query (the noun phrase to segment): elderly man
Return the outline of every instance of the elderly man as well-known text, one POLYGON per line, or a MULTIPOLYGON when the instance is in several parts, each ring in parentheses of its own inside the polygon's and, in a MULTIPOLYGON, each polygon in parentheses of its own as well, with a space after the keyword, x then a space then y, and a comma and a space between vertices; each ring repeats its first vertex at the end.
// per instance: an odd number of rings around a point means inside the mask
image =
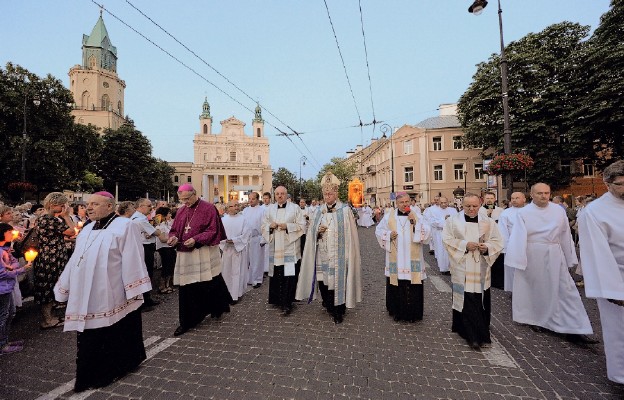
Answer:
POLYGON ((256 191, 249 194, 249 205, 243 210, 242 214, 246 220, 246 226, 248 227, 250 235, 248 247, 249 257, 249 278, 248 283, 255 288, 259 288, 263 282, 263 278, 265 254, 265 243, 261 233, 262 218, 264 213, 264 208, 259 203, 259 195, 256 191))
MULTIPOLYGON (((423 212, 423 216, 426 222, 431 226, 432 220, 431 214, 439 209, 439 204, 440 196, 435 196, 432 203, 423 212)), ((435 236, 435 232, 432 232, 432 235, 430 247, 429 254, 433 254, 436 252, 434 251, 436 242, 435 236)))
POLYGON ((305 198, 300 198, 299 202, 299 206, 303 215, 305 219, 304 233, 301 237, 301 249, 302 255, 305 250, 306 236, 306 235, 309 225, 309 220, 311 213, 311 212, 308 206, 305 198))
POLYGON ((219 318, 225 312, 229 312, 232 300, 222 275, 222 267, 219 243, 227 238, 222 222, 214 205, 198 198, 196 191, 191 184, 184 184, 178 188, 178 199, 184 204, 177 212, 169 234, 168 245, 177 248, 177 258, 174 273, 174 285, 180 285, 179 296, 179 324, 173 335, 179 336, 200 323, 209 314, 214 318, 219 318))
POLYGON ((609 191, 585 207, 578 217, 580 252, 587 297, 596 298, 600 313, 607 366, 608 379, 624 385, 624 225, 621 217, 624 213, 624 161, 620 160, 607 167, 603 172, 603 179, 609 191))
MULTIPOLYGON (((263 275, 267 277, 269 270, 269 253, 268 246, 266 246, 266 242, 263 237, 262 240, 265 243, 264 248, 263 275)), ((270 192, 264 192, 262 196, 262 202, 261 207, 263 211, 263 216, 265 212, 266 214, 266 209, 271 205, 272 201, 272 196, 270 192)), ((261 223, 262 225, 262 218, 261 223)))
POLYGON ((231 304, 236 304, 238 300, 247 290, 247 286, 249 270, 249 259, 248 246, 251 230, 247 225, 247 220, 239 211, 239 206, 238 202, 234 200, 230 200, 228 204, 226 213, 222 219, 222 222, 226 233, 227 239, 221 241, 220 246, 222 253, 222 273, 230 294, 233 300, 231 304))
POLYGON ((75 391, 82 391, 91 388, 103 387, 133 370, 146 358, 142 335, 142 321, 139 309, 144 300, 142 294, 151 291, 151 282, 144 263, 140 229, 128 219, 116 216, 114 196, 106 191, 92 194, 87 204, 87 213, 92 223, 85 225, 77 238, 75 250, 54 288, 56 301, 67 302, 64 331, 77 331, 77 346, 75 391))
MULTIPOLYGON (((503 208, 496 206, 496 195, 492 192, 486 192, 483 199, 483 206, 480 211, 497 222, 501 214, 504 210, 503 208)), ((499 289, 504 289, 504 261, 502 256, 499 256, 491 267, 491 277, 492 287, 499 289)))
POLYGON ((503 242, 497 225, 494 220, 479 212, 480 200, 477 195, 469 193, 464 196, 463 211, 447 219, 443 231, 443 241, 451 259, 451 277, 453 293, 453 314, 452 331, 457 333, 464 338, 472 349, 479 351, 481 347, 488 346, 491 342, 489 329, 491 312, 490 277, 490 268, 503 247, 503 242))
POLYGON ((425 265, 422 252, 422 243, 428 240, 430 233, 430 227, 423 223, 423 218, 411 210, 409 194, 405 193, 399 193, 396 200, 398 209, 386 214, 376 228, 376 235, 379 243, 386 253, 385 267, 386 285, 386 309, 395 321, 403 321, 414 322, 423 318, 424 300, 423 281, 426 277, 425 265))
POLYGON ((300 271, 301 249, 300 237, 304 233, 305 223, 305 218, 299 206, 287 201, 287 192, 285 187, 279 186, 274 191, 276 202, 268 206, 263 217, 262 230, 263 237, 267 243, 269 254, 269 303, 280 307, 284 316, 288 316, 292 311, 292 304, 294 300, 298 276, 300 271))
POLYGON ((514 322, 531 325, 535 331, 549 330, 567 335, 567 339, 575 343, 596 343, 582 335, 593 333, 592 327, 578 291, 568 269, 577 265, 578 261, 565 211, 562 207, 550 202, 550 187, 543 183, 536 183, 531 189, 532 203, 519 210, 506 249, 505 265, 517 269, 514 273, 512 309, 514 322))
POLYGON ((442 238, 442 232, 447 219, 457 214, 457 210, 453 207, 449 207, 449 200, 445 197, 438 197, 438 206, 433 209, 429 214, 428 219, 428 223, 432 229, 432 245, 435 251, 435 256, 439 270, 444 275, 450 275, 450 264, 449 255, 445 248, 442 238))
MULTIPOLYGON (((515 192, 511 194, 510 207, 506 209, 500 214, 498 222, 499 229, 503 238, 505 247, 508 245, 510 235, 513 227, 513 224, 517 216, 517 212, 526 205, 526 197, 524 193, 520 192, 515 192)), ((513 290, 513 285, 514 269, 504 265, 504 290, 510 292, 513 290)), ((497 263, 499 259, 504 263, 505 248, 503 250, 497 259, 497 263)))
POLYGON ((338 200, 338 190, 340 181, 329 171, 322 179, 322 187, 325 204, 317 209, 315 213, 310 217, 309 239, 303 257, 301 273, 297 287, 296 299, 312 301, 315 291, 317 282, 322 297, 323 305, 333 317, 334 323, 338 324, 342 322, 347 308, 354 308, 357 302, 361 302, 361 271, 358 234, 353 214, 348 204, 343 203, 338 200))

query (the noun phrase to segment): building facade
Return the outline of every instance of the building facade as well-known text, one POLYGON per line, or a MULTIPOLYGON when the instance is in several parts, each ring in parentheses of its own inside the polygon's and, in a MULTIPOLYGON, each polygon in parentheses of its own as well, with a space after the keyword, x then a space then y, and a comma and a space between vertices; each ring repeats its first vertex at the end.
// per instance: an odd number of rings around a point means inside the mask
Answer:
POLYGON ((185 183, 192 183, 202 198, 214 202, 226 202, 231 199, 242 201, 246 201, 250 191, 262 192, 271 191, 272 177, 269 155, 269 140, 264 134, 264 125, 259 104, 255 110, 255 117, 252 122, 252 135, 247 135, 244 130, 246 124, 233 116, 220 122, 221 126, 220 132, 212 133, 212 119, 209 102, 205 99, 199 119, 199 132, 195 134, 193 142, 194 161, 190 163, 170 163, 176 170, 172 178, 174 186, 178 187, 185 183))
POLYGON ((99 128, 101 133, 105 128, 117 129, 126 121, 124 117, 124 91, 127 84, 117 76, 117 49, 112 44, 101 14, 90 35, 83 35, 82 46, 82 64, 73 66, 69 71, 70 83, 70 90, 74 99, 72 114, 76 122, 85 125, 91 124, 99 128))
POLYGON ((480 154, 481 149, 469 149, 464 147, 462 140, 463 132, 456 115, 456 108, 454 104, 440 106, 440 116, 430 118, 414 125, 405 125, 395 130, 390 136, 374 140, 365 148, 359 147, 348 155, 348 159, 359 164, 357 176, 364 182, 365 201, 369 204, 383 206, 391 203, 391 193, 406 192, 420 204, 430 203, 435 196, 445 196, 452 202, 458 188, 466 192, 481 194, 487 187, 487 176, 483 171, 483 160, 480 154))

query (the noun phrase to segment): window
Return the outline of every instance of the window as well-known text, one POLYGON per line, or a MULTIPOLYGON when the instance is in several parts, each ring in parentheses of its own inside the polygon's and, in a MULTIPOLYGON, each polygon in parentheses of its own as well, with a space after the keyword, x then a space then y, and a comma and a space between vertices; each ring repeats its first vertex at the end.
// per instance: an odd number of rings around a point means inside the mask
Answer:
POLYGON ((441 165, 434 165, 434 180, 437 181, 442 181, 443 179, 443 166, 441 165))
POLYGON ((256 131, 257 133, 257 137, 261 137, 261 129, 259 128, 258 127, 256 131))
POLYGON ((571 168, 570 161, 568 160, 561 160, 560 165, 560 171, 565 175, 570 175, 571 173, 571 168))
POLYGON ((235 151, 232 151, 231 153, 230 151, 230 155, 229 160, 232 161, 236 161, 237 159, 237 155, 235 151))
POLYGON ((177 183, 179 182, 179 177, 180 176, 176 175, 174 177, 174 182, 177 183))
POLYGON ((205 124, 203 126, 203 133, 206 134, 208 133, 208 126, 209 125, 205 124))
POLYGON ((187 182, 190 183, 192 182, 192 178, 189 174, 189 176, 187 176, 187 182))
POLYGON ((461 136, 453 136, 452 141, 453 139, 453 149, 456 150, 461 150, 463 149, 462 138, 461 136))
POLYGON ((442 137, 433 137, 433 151, 441 151, 442 149, 442 137))
POLYGON ((257 155, 257 160, 258 162, 262 162, 262 156, 261 155, 257 155))
POLYGON ((453 168, 454 170, 454 176, 455 180, 464 180, 464 164, 454 164, 453 168))
POLYGON ((413 182, 414 175, 413 168, 413 167, 409 166, 411 167, 405 167, 404 170, 404 182, 413 182))
POLYGON ((108 95, 106 94, 105 93, 102 97, 102 109, 104 110, 108 110, 110 106, 110 100, 108 95))
POLYGON ((230 183, 233 184, 238 184, 238 176, 236 175, 232 176, 230 176, 230 183))
POLYGON ((89 68, 92 69, 96 68, 96 57, 93 55, 91 55, 88 60, 89 68))
POLYGON ((403 142, 403 146, 404 152, 405 155, 414 153, 413 152, 413 142, 412 140, 408 140, 403 142))
POLYGON ((109 88, 109 83, 107 82, 103 82, 103 87, 105 88, 109 88))
POLYGON ((583 175, 586 177, 592 177, 596 176, 595 171, 595 165, 589 160, 584 160, 583 165, 583 175))
POLYGON ((483 180, 484 178, 483 164, 481 163, 475 163, 474 166, 474 172, 475 180, 483 180))

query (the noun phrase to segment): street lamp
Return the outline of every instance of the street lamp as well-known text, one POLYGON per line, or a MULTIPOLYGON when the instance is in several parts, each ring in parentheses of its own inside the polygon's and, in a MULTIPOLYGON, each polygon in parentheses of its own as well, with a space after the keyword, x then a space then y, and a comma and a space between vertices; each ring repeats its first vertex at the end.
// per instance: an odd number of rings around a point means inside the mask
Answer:
MULTIPOLYGON (((23 114, 22 148, 21 151, 21 178, 22 182, 26 182, 26 157, 27 135, 27 110, 28 94, 27 90, 24 95, 23 114)), ((38 96, 35 95, 33 98, 33 103, 35 106, 39 106, 41 102, 38 96)))
MULTIPOLYGON (((511 154, 511 134, 508 95, 508 67, 504 49, 502 14, 502 12, 500 0, 498 0, 498 6, 499 28, 500 36, 501 58, 500 64, 501 72, 501 91, 503 108, 504 124, 503 138, 504 142, 504 154, 511 154)), ((475 15, 480 15, 488 3, 486 0, 475 0, 468 10, 471 13, 475 15)), ((505 180, 508 191, 508 199, 513 189, 513 177, 510 173, 506 173, 505 180)))
POLYGON ((308 159, 304 156, 303 155, 300 159, 300 176, 299 174, 300 180, 299 197, 301 200, 302 196, 302 185, 303 187, 302 180, 302 167, 303 165, 304 167, 307 160, 308 159))
POLYGON ((383 134, 382 138, 386 138, 386 134, 389 133, 390 144, 391 172, 391 191, 390 198, 394 206, 394 200, 395 196, 394 194, 395 190, 394 171, 394 164, 393 141, 392 139, 393 131, 392 127, 388 124, 381 124, 380 129, 383 134))

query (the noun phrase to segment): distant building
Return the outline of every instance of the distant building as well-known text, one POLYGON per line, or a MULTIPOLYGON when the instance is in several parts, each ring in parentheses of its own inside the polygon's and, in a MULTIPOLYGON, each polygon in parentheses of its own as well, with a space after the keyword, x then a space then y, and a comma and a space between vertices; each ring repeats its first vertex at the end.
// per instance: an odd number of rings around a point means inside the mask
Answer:
POLYGON ((103 20, 101 14, 90 35, 83 35, 82 46, 82 64, 73 66, 69 71, 70 83, 70 90, 74 99, 72 114, 76 122, 85 125, 92 124, 102 130, 106 128, 117 129, 126 121, 124 117, 124 91, 127 84, 117 76, 117 49, 112 44, 103 20))
POLYGON ((269 157, 269 140, 264 135, 264 125, 259 104, 255 110, 255 117, 252 122, 252 132, 251 136, 246 135, 244 131, 245 123, 237 119, 233 116, 221 122, 221 130, 218 134, 212 132, 212 119, 209 102, 205 99, 202 108, 202 113, 199 117, 199 132, 195 134, 193 142, 194 159, 193 163, 168 163, 177 170, 172 178, 174 186, 178 187, 185 183, 192 183, 201 197, 212 202, 227 201, 231 199, 247 201, 249 191, 255 191, 260 193, 271 190, 272 180, 272 173, 269 157))
POLYGON ((357 175, 364 182, 365 202, 375 205, 385 205, 391 202, 392 183, 394 179, 394 192, 406 192, 418 202, 422 204, 431 202, 434 197, 440 195, 447 197, 452 203, 458 189, 479 194, 487 187, 486 176, 483 171, 483 160, 480 154, 481 150, 465 148, 462 141, 463 133, 457 117, 455 104, 440 105, 440 116, 429 118, 414 125, 405 125, 393 132, 390 138, 384 137, 374 140, 365 148, 358 146, 354 152, 348 153, 348 158, 359 165, 357 175), (394 157, 394 178, 392 174, 392 152, 394 157))

